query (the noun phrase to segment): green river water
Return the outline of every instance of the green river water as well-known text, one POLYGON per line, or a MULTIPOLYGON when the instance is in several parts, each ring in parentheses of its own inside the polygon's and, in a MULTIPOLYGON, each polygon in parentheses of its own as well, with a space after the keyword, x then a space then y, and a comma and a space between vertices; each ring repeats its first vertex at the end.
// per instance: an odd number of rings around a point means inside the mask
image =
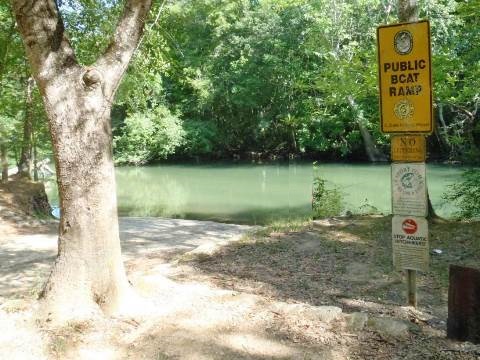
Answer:
MULTIPOLYGON (((183 218, 236 223, 263 224, 277 220, 293 219, 311 214, 312 181, 314 174, 312 163, 299 163, 292 162, 281 164, 258 164, 160 165, 141 167, 121 167, 116 169, 118 206, 120 216, 146 216, 183 218)), ((338 187, 343 194, 346 208, 354 213, 361 212, 365 204, 375 207, 380 212, 386 214, 390 213, 390 165, 352 164, 319 164, 316 173, 338 187)), ((450 217, 455 209, 441 198, 448 185, 459 180, 462 168, 442 165, 427 165, 427 183, 434 207, 441 216, 450 217)), ((58 203, 55 186, 50 186, 48 191, 52 204, 58 203)))

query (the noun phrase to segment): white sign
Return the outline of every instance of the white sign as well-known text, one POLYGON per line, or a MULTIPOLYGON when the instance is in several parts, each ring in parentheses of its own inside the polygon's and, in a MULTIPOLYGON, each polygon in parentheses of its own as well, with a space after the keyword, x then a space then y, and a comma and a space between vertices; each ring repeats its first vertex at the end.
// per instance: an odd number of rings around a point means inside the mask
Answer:
POLYGON ((426 170, 425 163, 412 164, 410 163, 396 163, 391 165, 392 206, 392 211, 394 215, 398 215, 427 216, 427 199, 426 176, 426 170))
POLYGON ((421 271, 427 271, 429 262, 428 224, 427 220, 423 218, 410 216, 394 216, 392 220, 392 237, 393 261, 395 268, 399 270, 406 269, 421 271))

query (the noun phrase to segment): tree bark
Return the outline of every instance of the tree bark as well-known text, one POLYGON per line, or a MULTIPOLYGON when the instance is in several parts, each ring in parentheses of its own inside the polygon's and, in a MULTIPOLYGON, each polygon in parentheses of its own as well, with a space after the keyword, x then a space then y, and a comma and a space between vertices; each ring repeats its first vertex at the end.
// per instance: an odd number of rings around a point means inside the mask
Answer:
POLYGON ((58 244, 58 254, 52 271, 41 294, 49 317, 58 321, 89 317, 100 309, 108 313, 121 311, 130 290, 121 258, 117 211, 115 178, 112 154, 112 140, 110 118, 111 104, 117 87, 126 69, 143 30, 144 22, 151 5, 151 0, 127 0, 111 44, 106 51, 92 67, 84 67, 78 64, 74 53, 65 34, 62 20, 54 0, 14 0, 14 9, 31 67, 44 102, 49 124, 55 156, 61 213, 58 244))
POLYGON ((25 117, 23 127, 23 138, 21 150, 20 160, 18 164, 18 173, 20 177, 31 179, 32 167, 32 153, 33 133, 34 129, 33 124, 33 92, 34 82, 33 78, 29 77, 27 81, 26 91, 25 112, 25 117))
POLYGON ((435 210, 431 201, 431 198, 428 192, 428 188, 427 190, 427 205, 428 211, 427 218, 430 222, 431 221, 438 223, 442 223, 446 221, 446 220, 437 214, 435 210))
POLYGON ((387 162, 387 157, 382 153, 381 153, 375 145, 373 138, 369 132, 362 123, 361 121, 357 121, 363 141, 366 153, 368 157, 370 162, 387 162))
POLYGON ((451 157, 453 150, 450 143, 448 136, 448 130, 444 117, 443 108, 444 108, 442 103, 440 101, 438 104, 438 118, 441 125, 440 137, 441 141, 448 150, 451 157))
POLYGON ((398 0, 398 18, 400 22, 413 22, 418 21, 419 13, 419 9, 417 5, 417 0, 398 0))
POLYGON ((365 151, 368 157, 370 162, 386 162, 387 158, 376 146, 371 134, 370 133, 363 123, 364 120, 363 115, 360 115, 360 110, 358 105, 353 97, 349 95, 348 100, 355 114, 355 119, 357 123, 363 140, 365 151))
POLYGON ((36 183, 39 179, 38 174, 38 159, 37 144, 35 134, 34 132, 33 143, 32 145, 33 149, 33 179, 36 183))
POLYGON ((8 169, 7 152, 7 148, 6 143, 2 142, 0 142, 0 158, 2 170, 2 175, 1 179, 3 183, 8 182, 8 169))

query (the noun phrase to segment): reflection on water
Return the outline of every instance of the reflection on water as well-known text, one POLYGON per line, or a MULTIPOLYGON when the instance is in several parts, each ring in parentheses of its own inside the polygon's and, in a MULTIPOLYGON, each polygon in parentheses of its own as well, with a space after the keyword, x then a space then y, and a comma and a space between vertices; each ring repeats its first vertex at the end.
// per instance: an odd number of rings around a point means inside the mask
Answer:
MULTIPOLYGON (((289 164, 265 164, 259 165, 243 164, 187 165, 160 165, 144 167, 125 167, 117 168, 117 191, 120 216, 155 216, 211 220, 238 223, 263 224, 278 219, 290 219, 310 215, 313 172, 312 163, 291 163, 289 164)), ((355 213, 366 204, 385 214, 390 213, 390 166, 386 164, 381 165, 359 164, 319 164, 316 173, 337 186, 344 195, 347 207, 355 213)), ((454 210, 440 198, 447 186, 460 178, 461 168, 436 165, 429 165, 427 171, 427 182, 434 206, 440 215, 449 216, 454 210)), ((56 190, 52 188, 49 194, 55 204, 56 190)))
POLYGON ((133 216, 184 217, 187 201, 190 196, 190 189, 182 184, 170 173, 151 171, 154 168, 121 168, 116 170, 117 194, 120 214, 126 216, 133 216))
POLYGON ((120 214, 126 216, 161 216, 212 220, 228 222, 261 224, 279 218, 295 217, 309 215, 311 210, 310 199, 311 194, 312 166, 266 165, 224 165, 166 165, 137 168, 125 167, 117 169, 117 190, 120 214), (299 174, 297 168, 303 170, 299 174))

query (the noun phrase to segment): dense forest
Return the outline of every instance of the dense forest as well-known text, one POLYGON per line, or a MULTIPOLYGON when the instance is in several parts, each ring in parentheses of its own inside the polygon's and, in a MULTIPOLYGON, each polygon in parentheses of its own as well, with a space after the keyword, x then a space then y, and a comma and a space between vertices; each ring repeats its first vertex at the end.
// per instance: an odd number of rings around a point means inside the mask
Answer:
MULTIPOLYGON (((167 0, 155 4, 134 58, 119 88, 112 112, 115 157, 118 164, 143 164, 166 159, 279 158, 293 155, 308 158, 382 161, 389 152, 389 138, 379 132, 376 38, 376 26, 396 22, 396 2, 387 0, 328 1, 324 0, 167 0)), ((479 9, 478 1, 430 0, 421 2, 420 17, 431 21, 432 39, 435 131, 429 139, 429 159, 478 163, 480 159, 480 47, 480 29, 476 15, 479 9)), ((42 159, 51 153, 49 137, 41 98, 31 77, 21 41, 8 2, 2 1, 0 5, 0 137, 2 154, 21 167, 32 158, 42 159)), ((65 1, 59 1, 69 37, 81 63, 89 65, 106 47, 122 5, 121 1, 65 1)))

